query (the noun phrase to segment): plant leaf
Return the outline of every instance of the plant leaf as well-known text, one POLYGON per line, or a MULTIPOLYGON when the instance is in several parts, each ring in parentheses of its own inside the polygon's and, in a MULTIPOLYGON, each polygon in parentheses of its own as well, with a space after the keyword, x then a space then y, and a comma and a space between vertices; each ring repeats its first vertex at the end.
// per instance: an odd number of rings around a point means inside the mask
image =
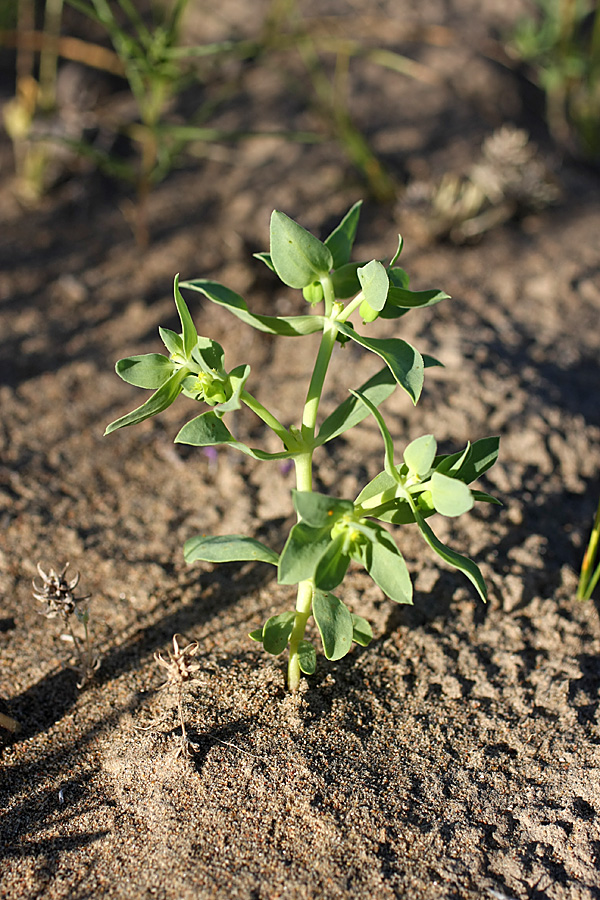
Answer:
POLYGON ((180 335, 169 329, 165 328, 159 326, 159 334, 169 353, 170 354, 177 354, 183 357, 183 343, 181 335, 180 335))
POLYGON ((241 535, 235 535, 209 536, 200 535, 187 540, 184 545, 184 559, 189 564, 198 560, 217 563, 236 561, 255 561, 266 562, 277 566, 279 559, 278 554, 256 539, 241 535))
POLYGON ((361 646, 366 647, 373 640, 373 634, 371 626, 367 620, 360 616, 353 613, 351 613, 353 626, 353 641, 361 646))
POLYGON ((295 615, 295 611, 289 611, 272 617, 267 620, 263 628, 262 639, 263 645, 265 650, 273 655, 279 655, 286 647, 294 625, 295 615))
POLYGON ((342 552, 345 541, 345 536, 341 533, 334 540, 330 542, 321 556, 318 562, 313 576, 316 587, 326 591, 332 590, 340 584, 345 576, 350 562, 350 557, 342 552))
POLYGON ((331 253, 332 257, 332 268, 337 269, 349 262, 355 238, 362 205, 362 200, 358 200, 349 210, 338 225, 325 240, 325 245, 331 253))
POLYGON ((338 660, 347 654, 351 647, 353 636, 353 623, 351 613, 343 603, 335 595, 317 589, 314 593, 312 607, 315 620, 320 633, 326 658, 330 660, 338 660))
POLYGON ((314 674, 316 667, 316 651, 313 645, 309 641, 301 640, 298 646, 299 667, 304 674, 310 675, 314 674))
POLYGON ((254 258, 255 258, 261 261, 273 272, 276 272, 270 255, 268 252, 258 252, 253 254, 254 258))
POLYGON ((430 472, 436 454, 437 444, 433 435, 424 435, 412 441, 406 448, 403 455, 405 463, 411 473, 422 479, 430 472))
POLYGON ((447 456, 438 457, 433 463, 437 471, 469 484, 477 479, 495 463, 498 457, 499 449, 499 437, 493 436, 480 439, 470 445, 470 453, 463 459, 464 451, 447 456))
POLYGON ((185 359, 189 359, 196 344, 198 337, 190 312, 179 290, 179 275, 176 275, 174 282, 174 297, 182 327, 182 341, 185 359))
POLYGON ((368 408, 376 420, 383 438, 385 449, 385 471, 398 485, 400 482, 398 471, 394 465, 394 453, 393 440, 381 413, 366 397, 355 391, 351 391, 355 396, 359 397, 368 408))
POLYGON ((139 423, 163 411, 173 402, 182 390, 182 382, 189 373, 188 368, 182 367, 173 374, 146 402, 136 409, 106 426, 105 436, 120 428, 139 423))
POLYGON ((283 283, 293 288, 303 288, 310 284, 329 272, 333 265, 332 253, 324 244, 293 220, 280 211, 275 210, 272 214, 270 228, 270 257, 277 274, 283 283))
MULTIPOLYGON (((397 249, 389 264, 389 269, 393 270, 395 264, 402 252, 404 243, 402 236, 398 233, 398 242, 397 249)), ((408 275, 407 277, 407 281, 405 288, 408 284, 408 275)))
POLYGON ((471 491, 464 482, 434 471, 430 487, 433 504, 437 512, 444 516, 455 517, 463 514, 473 507, 474 501, 471 491))
POLYGON ((358 279, 359 279, 364 299, 373 310, 380 311, 386 303, 389 287, 389 280, 385 267, 377 260, 373 260, 357 270, 358 279))
POLYGON ((330 528, 315 528, 303 522, 299 522, 293 526, 280 556, 278 568, 278 584, 295 584, 312 578, 320 558, 327 548, 330 542, 330 528))
POLYGON ((236 440, 230 432, 218 414, 213 410, 209 410, 185 424, 175 438, 173 442, 194 446, 213 446, 225 444, 244 453, 252 458, 259 460, 279 460, 294 457, 294 451, 284 451, 277 453, 268 453, 259 449, 249 447, 243 443, 236 440))
POLYGON ((175 371, 175 364, 167 356, 153 353, 130 357, 119 360, 115 367, 117 374, 126 382, 137 387, 151 389, 157 389, 163 385, 175 371))
POLYGON ((484 602, 487 602, 487 589, 482 575, 477 565, 471 560, 443 544, 425 521, 418 510, 413 511, 418 526, 425 540, 438 556, 451 566, 463 572, 473 584, 484 602))
MULTIPOLYGON (((356 425, 369 415, 370 410, 355 394, 341 403, 323 422, 317 436, 317 447, 331 440, 356 425)), ((367 398, 373 405, 377 407, 392 394, 398 384, 387 365, 361 386, 356 393, 367 398)))
POLYGON ((265 333, 274 334, 291 337, 301 336, 322 331, 325 320, 322 316, 312 315, 289 317, 280 317, 257 315, 250 312, 244 299, 232 290, 218 283, 202 279, 197 279, 192 281, 181 282, 181 287, 199 292, 216 304, 225 308, 243 322, 265 333))
POLYGON ((357 343, 380 356, 387 364, 399 385, 408 393, 415 405, 419 398, 422 389, 424 377, 424 363, 421 354, 410 344, 400 339, 383 339, 367 338, 360 335, 346 323, 338 323, 337 326, 339 331, 357 343))
POLYGON ((409 572, 403 557, 390 534, 381 526, 372 522, 374 538, 367 544, 358 545, 355 558, 361 562, 373 580, 388 598, 399 604, 412 604, 413 590, 409 572))
POLYGON ((358 276, 358 269, 366 264, 359 262, 354 262, 345 264, 331 273, 331 277, 334 291, 336 298, 342 300, 348 299, 358 293, 361 288, 358 276))
POLYGON ((331 528, 343 513, 353 512, 353 503, 348 500, 334 498, 317 492, 292 490, 294 508, 302 520, 307 524, 313 527, 321 528, 326 526, 331 528))

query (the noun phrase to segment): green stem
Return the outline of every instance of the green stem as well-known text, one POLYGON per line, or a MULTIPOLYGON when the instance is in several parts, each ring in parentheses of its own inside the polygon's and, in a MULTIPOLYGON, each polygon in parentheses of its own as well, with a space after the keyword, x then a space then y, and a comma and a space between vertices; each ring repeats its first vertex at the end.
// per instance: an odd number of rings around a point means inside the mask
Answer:
POLYGON ((337 329, 334 323, 330 321, 325 324, 322 338, 306 398, 302 422, 302 433, 304 438, 310 441, 314 438, 318 410, 327 370, 333 350, 337 333, 337 329))
POLYGON ((593 571, 598 551, 600 540, 600 501, 599 501, 589 542, 583 559, 578 586, 577 594, 577 598, 581 600, 586 600, 590 598, 600 577, 600 562, 595 571, 593 571))
POLYGON ((255 397, 245 390, 242 390, 240 397, 243 402, 278 436, 286 447, 290 448, 291 437, 288 431, 271 412, 264 407, 255 397))

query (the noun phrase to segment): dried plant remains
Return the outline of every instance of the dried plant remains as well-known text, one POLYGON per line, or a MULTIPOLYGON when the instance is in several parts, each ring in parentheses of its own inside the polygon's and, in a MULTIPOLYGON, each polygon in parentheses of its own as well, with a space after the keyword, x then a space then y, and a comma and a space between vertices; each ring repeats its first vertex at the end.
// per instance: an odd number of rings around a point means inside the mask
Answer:
POLYGON ((60 618, 68 629, 75 651, 81 676, 78 686, 81 687, 90 680, 99 665, 99 659, 94 656, 89 625, 89 611, 87 603, 92 595, 74 596, 81 574, 77 573, 69 580, 66 576, 69 562, 58 572, 51 568, 47 574, 38 562, 37 568, 41 581, 41 585, 34 578, 32 582, 34 598, 46 606, 40 613, 48 618, 60 618), (77 636, 72 625, 73 614, 83 626, 84 634, 83 639, 77 636))

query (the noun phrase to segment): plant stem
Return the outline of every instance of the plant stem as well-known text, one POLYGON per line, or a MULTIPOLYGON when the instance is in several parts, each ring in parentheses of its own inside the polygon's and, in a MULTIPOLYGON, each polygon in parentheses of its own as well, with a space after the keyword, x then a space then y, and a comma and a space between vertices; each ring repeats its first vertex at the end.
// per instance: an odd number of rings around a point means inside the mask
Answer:
POLYGON ((600 563, 599 561, 595 571, 593 569, 597 557, 600 540, 600 501, 599 501, 589 542, 583 559, 578 586, 577 595, 577 599, 584 600, 590 599, 593 592, 600 577, 600 563))
MULTIPOLYGON (((328 367, 335 343, 337 330, 333 321, 328 321, 325 325, 315 365, 308 390, 302 421, 302 435, 310 448, 294 457, 297 491, 312 492, 312 461, 314 450, 314 439, 318 409, 328 367)), ((301 674, 298 651, 300 643, 303 639, 307 622, 311 612, 314 588, 313 580, 309 579, 299 583, 297 588, 296 613, 293 630, 289 642, 288 687, 291 691, 296 691, 299 686, 301 674)), ((327 309, 332 310, 334 298, 332 282, 328 277, 323 284, 327 309)))

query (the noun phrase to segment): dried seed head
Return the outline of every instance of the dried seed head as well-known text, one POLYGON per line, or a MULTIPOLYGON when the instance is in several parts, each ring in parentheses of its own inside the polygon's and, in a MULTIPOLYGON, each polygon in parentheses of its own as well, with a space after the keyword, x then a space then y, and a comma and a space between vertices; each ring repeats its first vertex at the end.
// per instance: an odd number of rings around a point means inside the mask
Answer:
POLYGON ((200 669, 200 665, 196 662, 193 662, 193 657, 198 651, 199 647, 198 642, 191 642, 186 647, 181 647, 178 640, 181 636, 177 634, 173 636, 173 650, 168 650, 168 658, 166 659, 158 652, 154 654, 155 661, 167 670, 167 679, 162 687, 173 685, 182 685, 194 677, 194 673, 200 669))
POLYGON ((35 579, 32 581, 34 598, 44 604, 46 608, 41 613, 49 618, 60 616, 65 619, 72 615, 76 610, 77 604, 88 599, 90 595, 75 598, 74 591, 79 582, 79 572, 69 581, 66 577, 68 562, 59 573, 52 569, 46 574, 38 562, 37 569, 42 581, 40 586, 35 579))

